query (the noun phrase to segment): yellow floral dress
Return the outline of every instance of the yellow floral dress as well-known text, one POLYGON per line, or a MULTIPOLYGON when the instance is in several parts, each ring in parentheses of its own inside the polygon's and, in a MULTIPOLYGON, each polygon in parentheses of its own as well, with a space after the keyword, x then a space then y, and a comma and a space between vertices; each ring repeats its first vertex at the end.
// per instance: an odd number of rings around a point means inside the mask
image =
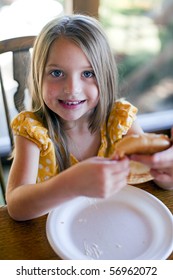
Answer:
MULTIPOLYGON (((37 182, 45 181, 58 173, 58 168, 56 164, 54 145, 49 137, 47 129, 46 129, 33 112, 25 111, 17 115, 12 122, 11 125, 14 135, 19 135, 27 138, 32 141, 38 146, 40 150, 39 169, 38 168, 37 182)), ((113 153, 116 141, 122 138, 122 136, 126 134, 128 130, 131 126, 136 117, 137 108, 128 102, 123 100, 118 100, 114 105, 108 120, 107 126, 106 128, 106 123, 101 129, 101 144, 98 152, 98 156, 103 157, 109 156, 113 153)), ((71 154, 71 165, 75 164, 79 161, 71 154)))

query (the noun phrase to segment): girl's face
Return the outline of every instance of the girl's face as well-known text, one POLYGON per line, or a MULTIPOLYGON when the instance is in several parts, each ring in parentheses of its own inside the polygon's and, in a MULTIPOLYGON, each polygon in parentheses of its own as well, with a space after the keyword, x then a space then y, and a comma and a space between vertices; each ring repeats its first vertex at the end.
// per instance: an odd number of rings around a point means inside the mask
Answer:
POLYGON ((99 97, 97 82, 91 65, 83 51, 74 43, 68 39, 60 38, 53 42, 50 48, 48 57, 47 62, 45 68, 43 79, 43 99, 46 105, 53 111, 62 118, 63 121, 68 124, 75 122, 80 119, 84 120, 88 119, 88 115, 91 113, 98 103, 99 97))

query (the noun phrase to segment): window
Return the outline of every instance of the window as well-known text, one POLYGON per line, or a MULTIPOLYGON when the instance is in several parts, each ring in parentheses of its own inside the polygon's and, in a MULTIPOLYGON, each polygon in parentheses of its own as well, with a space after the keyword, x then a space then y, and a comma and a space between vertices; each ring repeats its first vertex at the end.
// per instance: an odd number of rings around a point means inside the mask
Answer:
POLYGON ((123 0, 119 1, 111 0, 100 0, 100 8, 99 10, 100 20, 104 26, 117 60, 119 71, 119 82, 121 95, 125 97, 139 108, 139 117, 144 128, 148 130, 152 130, 162 128, 170 128, 173 124, 173 47, 173 0, 123 0))
POLYGON ((0 13, 0 26, 4 28, 0 28, 0 41, 8 38, 21 36, 28 35, 37 35, 41 28, 52 18, 63 13, 63 6, 59 1, 55 0, 4 0, 2 1, 5 5, 1 6, 0 13))

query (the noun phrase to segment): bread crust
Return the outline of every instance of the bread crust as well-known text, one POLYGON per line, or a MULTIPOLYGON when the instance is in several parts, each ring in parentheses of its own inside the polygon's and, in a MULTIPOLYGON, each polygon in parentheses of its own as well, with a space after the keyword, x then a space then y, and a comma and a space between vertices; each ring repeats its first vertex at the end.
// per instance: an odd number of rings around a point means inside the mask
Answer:
POLYGON ((154 153, 162 151, 170 147, 171 143, 171 141, 168 136, 163 134, 147 133, 142 133, 144 134, 136 135, 137 134, 128 135, 124 137, 120 140, 117 143, 115 147, 115 154, 119 156, 121 158, 125 156, 123 155, 140 154, 154 154, 154 153))

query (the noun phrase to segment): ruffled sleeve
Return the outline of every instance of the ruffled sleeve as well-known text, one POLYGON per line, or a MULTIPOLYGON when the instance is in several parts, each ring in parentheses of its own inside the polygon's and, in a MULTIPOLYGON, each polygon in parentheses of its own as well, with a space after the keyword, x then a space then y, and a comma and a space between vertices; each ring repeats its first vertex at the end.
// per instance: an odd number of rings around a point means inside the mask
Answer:
POLYGON ((27 112, 22 112, 17 115, 12 122, 11 125, 14 135, 19 135, 25 137, 33 142, 39 147, 41 156, 44 156, 50 151, 51 147, 51 141, 49 137, 48 136, 48 132, 46 128, 44 128, 42 124, 37 118, 33 112, 29 112, 25 111, 27 112))
POLYGON ((130 103, 122 99, 120 99, 115 103, 108 120, 108 133, 110 138, 111 144, 113 144, 118 140, 122 138, 122 136, 126 134, 129 129, 132 125, 136 117, 137 112, 137 108, 130 103))

